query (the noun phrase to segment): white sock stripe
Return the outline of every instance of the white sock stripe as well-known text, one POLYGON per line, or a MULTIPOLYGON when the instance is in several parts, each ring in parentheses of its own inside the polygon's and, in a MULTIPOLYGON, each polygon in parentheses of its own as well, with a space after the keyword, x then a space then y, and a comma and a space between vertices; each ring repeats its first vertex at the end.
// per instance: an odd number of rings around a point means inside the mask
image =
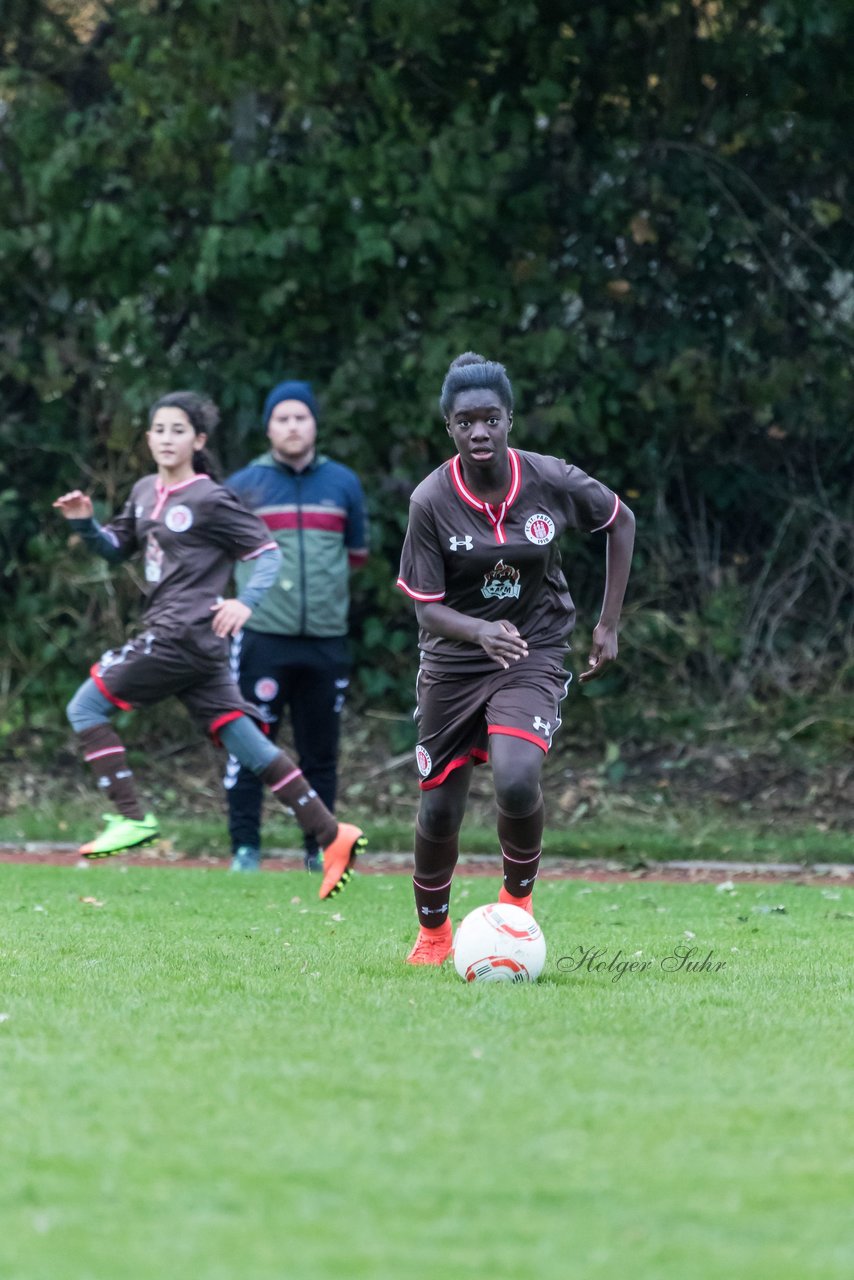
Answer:
POLYGON ((436 891, 440 891, 448 888, 452 883, 452 879, 440 886, 428 886, 421 883, 413 876, 413 884, 418 888, 425 892, 436 891))
POLYGON ((96 752, 84 756, 85 761, 88 762, 115 754, 123 753, 125 749, 123 746, 117 746, 106 748, 96 752))
POLYGON ((541 856, 541 850, 538 850, 532 857, 524 859, 515 858, 507 854, 502 848, 502 854, 505 859, 521 865, 525 865, 538 860, 541 856))
POLYGON ((300 769, 296 769, 287 775, 277 783, 271 786, 271 790, 275 793, 289 783, 302 776, 302 772, 300 769))

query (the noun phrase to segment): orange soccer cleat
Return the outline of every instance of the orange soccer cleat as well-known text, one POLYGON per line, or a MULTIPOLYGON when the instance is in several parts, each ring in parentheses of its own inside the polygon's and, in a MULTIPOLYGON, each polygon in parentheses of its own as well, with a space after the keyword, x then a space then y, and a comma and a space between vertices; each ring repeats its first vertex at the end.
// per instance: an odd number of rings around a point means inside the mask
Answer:
POLYGON ((323 899, 336 895, 344 888, 352 876, 352 867, 358 854, 366 848, 367 840, 360 828, 348 823, 339 823, 335 839, 324 849, 323 856, 324 875, 318 896, 323 899))
POLYGON ((406 963, 414 965, 424 965, 441 966, 451 953, 453 944, 453 934, 450 920, 446 919, 445 923, 437 928, 430 929, 420 926, 418 937, 408 957, 406 963))
POLYGON ((515 897, 508 892, 503 885, 499 892, 498 902, 519 907, 533 916, 532 903, 532 893, 523 898, 515 897))

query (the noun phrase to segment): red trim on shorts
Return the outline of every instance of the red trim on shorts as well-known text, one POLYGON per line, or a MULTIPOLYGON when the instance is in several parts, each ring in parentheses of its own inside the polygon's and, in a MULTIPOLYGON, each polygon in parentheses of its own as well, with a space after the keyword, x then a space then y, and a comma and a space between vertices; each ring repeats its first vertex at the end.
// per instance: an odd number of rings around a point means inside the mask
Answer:
POLYGON ((443 770, 439 776, 434 779, 421 781, 419 785, 421 790, 429 790, 441 785, 454 770, 467 764, 473 759, 476 765, 484 763, 488 760, 487 753, 473 747, 466 755, 453 759, 443 770))
POLYGON ((539 747, 547 754, 550 744, 545 742, 540 738, 530 732, 511 727, 495 725, 488 727, 488 735, 496 734, 515 737, 532 742, 539 747))
POLYGON ((95 662, 90 669, 90 675, 99 691, 114 705, 121 710, 126 711, 131 711, 134 709, 132 704, 120 699, 111 693, 104 683, 97 669, 99 664, 95 662))
POLYGON ((362 567, 367 561, 369 553, 367 549, 354 549, 348 551, 348 561, 350 568, 354 569, 362 567))
MULTIPOLYGON (((210 723, 208 731, 215 746, 222 747, 223 745, 219 736, 219 731, 229 723, 233 722, 237 719, 246 715, 244 711, 234 710, 219 716, 210 723)), ((253 723, 256 723, 265 735, 269 736, 269 726, 261 720, 257 720, 253 717, 253 723)))

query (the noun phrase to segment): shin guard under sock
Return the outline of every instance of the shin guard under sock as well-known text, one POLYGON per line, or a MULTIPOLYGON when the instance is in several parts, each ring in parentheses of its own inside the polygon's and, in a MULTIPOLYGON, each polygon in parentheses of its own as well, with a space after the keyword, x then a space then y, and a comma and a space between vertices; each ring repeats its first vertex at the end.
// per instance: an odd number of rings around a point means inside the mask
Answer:
POLYGON ((448 918, 452 877, 458 858, 458 833, 445 837, 435 838, 427 835, 423 830, 417 818, 415 828, 415 874, 412 879, 419 924, 428 929, 439 928, 448 918))
POLYGON ((86 761, 93 771, 99 789, 105 792, 111 803, 122 816, 136 820, 142 820, 144 815, 138 795, 132 771, 128 766, 125 748, 111 724, 103 723, 84 729, 77 734, 86 761))
POLYGON ((334 840, 338 830, 338 822, 318 796, 294 761, 284 752, 280 751, 276 758, 260 775, 262 781, 268 785, 281 804, 292 811, 303 832, 314 836, 321 848, 325 848, 334 840))
POLYGON ((525 898, 531 894, 537 877, 540 862, 544 821, 544 802, 541 794, 537 806, 530 814, 520 817, 498 810, 497 829, 503 856, 504 888, 514 897, 525 898))

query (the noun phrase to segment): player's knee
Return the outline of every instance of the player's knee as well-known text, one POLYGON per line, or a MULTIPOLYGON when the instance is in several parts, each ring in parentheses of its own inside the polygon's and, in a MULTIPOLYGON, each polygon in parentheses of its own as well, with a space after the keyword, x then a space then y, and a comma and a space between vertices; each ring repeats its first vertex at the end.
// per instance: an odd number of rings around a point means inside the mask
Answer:
POLYGON ((526 815, 532 812, 538 804, 540 787, 540 774, 538 768, 515 772, 506 777, 495 779, 496 802, 503 812, 513 815, 526 815))
POLYGON ((74 732, 79 733, 85 730, 108 722, 115 708, 100 691, 90 678, 80 686, 65 708, 66 717, 74 732))
POLYGON ((418 813, 418 821, 424 834, 435 839, 445 838, 460 830, 463 818, 465 806, 443 792, 440 788, 433 791, 423 792, 418 813))

